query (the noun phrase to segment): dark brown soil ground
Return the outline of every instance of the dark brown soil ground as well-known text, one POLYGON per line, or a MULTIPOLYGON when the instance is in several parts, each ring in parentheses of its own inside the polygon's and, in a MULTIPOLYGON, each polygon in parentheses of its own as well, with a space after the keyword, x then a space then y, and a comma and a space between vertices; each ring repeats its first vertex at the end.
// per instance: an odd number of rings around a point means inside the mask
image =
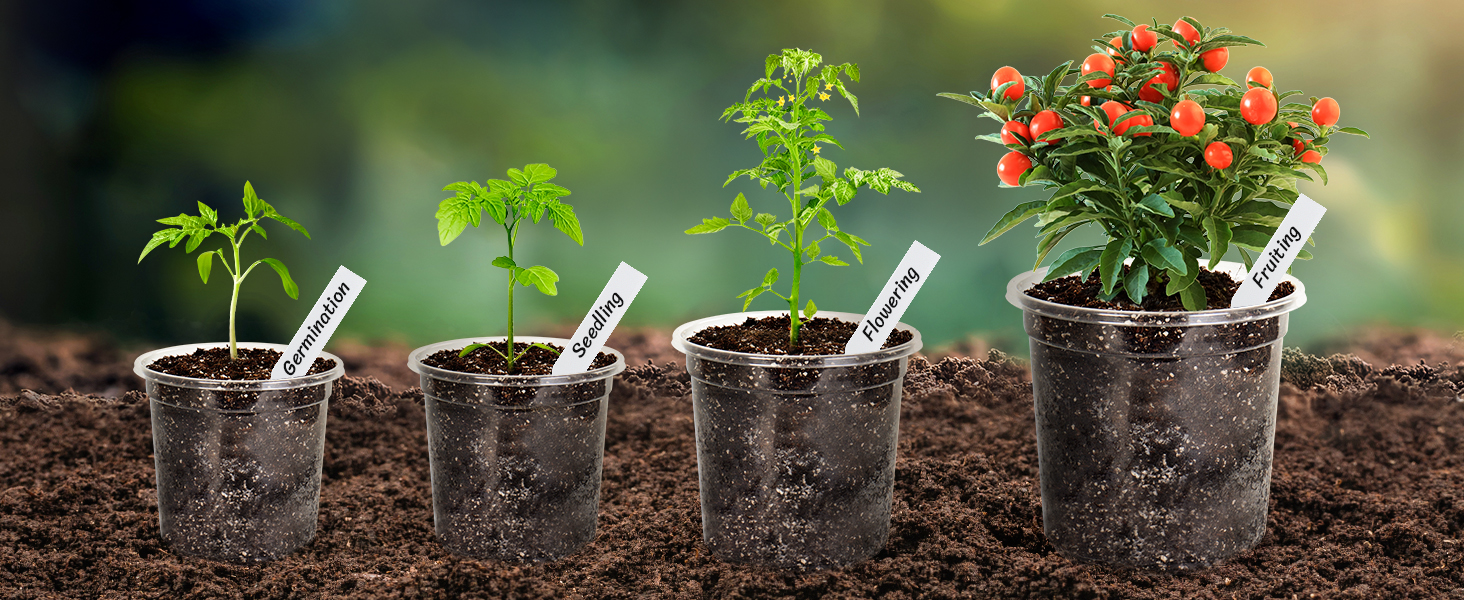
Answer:
MULTIPOLYGON (((200 348, 189 354, 164 356, 154 361, 147 367, 158 372, 190 378, 240 381, 245 380, 268 380, 281 355, 278 350, 254 348, 238 348, 238 359, 232 359, 227 348, 200 348)), ((335 368, 335 360, 316 358, 307 374, 319 374, 335 368)))
MULTIPOLYGON (((1037 284, 1025 292, 1032 297, 1056 303, 1089 308, 1138 311, 1185 311, 1179 296, 1168 296, 1164 294, 1167 278, 1162 277, 1149 283, 1143 303, 1134 303, 1120 285, 1116 295, 1110 301, 1101 299, 1103 285, 1096 269, 1085 279, 1072 275, 1037 284)), ((1206 310, 1230 309, 1233 297, 1241 284, 1227 273, 1208 270, 1202 267, 1196 279, 1206 292, 1206 310)), ((1295 290, 1293 283, 1282 281, 1273 291, 1268 300, 1273 301, 1292 294, 1295 290)), ((1125 266, 1123 272, 1127 274, 1131 266, 1125 266)))
MULTIPOLYGON (((688 382, 664 331, 623 332, 610 342, 636 365, 616 379, 609 417, 599 535, 586 549, 558 563, 526 566, 454 558, 434 542, 424 425, 405 346, 339 346, 348 374, 331 409, 318 538, 300 553, 263 566, 236 566, 176 556, 158 538, 148 408, 129 366, 132 356, 94 338, 26 334, 0 327, 0 597, 289 598, 638 598, 1464 598, 1464 371, 1444 364, 1372 365, 1347 357, 1320 358, 1288 351, 1279 420, 1269 531, 1259 547, 1215 568, 1193 573, 1154 573, 1077 565, 1055 554, 1042 536, 1029 374, 997 352, 980 360, 953 355, 935 364, 913 358, 906 388, 891 537, 885 550, 872 560, 842 571, 787 574, 728 564, 706 554, 702 544, 688 382)), ((1355 349, 1361 356, 1409 356, 1398 335, 1379 334, 1355 349)), ((1422 355, 1443 356, 1458 350, 1446 337, 1411 334, 1422 355)))
MULTIPOLYGON (((465 356, 460 356, 462 348, 438 351, 422 360, 425 364, 438 368, 466 373, 506 375, 510 374, 504 351, 506 342, 492 342, 480 346, 465 356)), ((512 375, 549 375, 564 348, 556 344, 545 344, 556 351, 551 352, 542 347, 516 341, 514 345, 515 360, 512 375)), ((616 362, 612 355, 602 352, 592 361, 591 370, 608 366, 616 362)))
MULTIPOLYGON (((748 318, 741 324, 711 327, 701 330, 688 339, 695 344, 717 349, 756 354, 787 355, 843 355, 847 345, 854 335, 858 324, 838 319, 817 317, 806 321, 800 326, 798 346, 789 345, 790 318, 785 312, 783 315, 758 318, 748 318)), ((908 342, 914 337, 910 332, 896 329, 890 332, 882 348, 891 348, 908 342)))

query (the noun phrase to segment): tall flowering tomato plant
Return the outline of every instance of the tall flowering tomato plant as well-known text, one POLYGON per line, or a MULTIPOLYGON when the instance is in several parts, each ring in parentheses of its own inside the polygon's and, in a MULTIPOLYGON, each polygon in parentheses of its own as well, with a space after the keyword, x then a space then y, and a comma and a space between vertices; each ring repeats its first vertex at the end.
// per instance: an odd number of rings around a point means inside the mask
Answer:
MULTIPOLYGON (((826 146, 844 147, 824 129, 832 117, 818 105, 837 94, 847 100, 858 115, 858 99, 847 90, 845 80, 859 82, 859 70, 857 64, 822 65, 822 55, 801 49, 789 49, 766 57, 765 76, 752 83, 743 100, 725 109, 721 120, 745 124, 745 138, 755 140, 764 158, 757 166, 732 172, 723 187, 744 175, 766 189, 771 185, 789 202, 792 217, 784 220, 770 213, 755 213, 742 193, 737 194, 730 208, 731 218, 711 217, 685 231, 692 235, 714 233, 732 226, 749 229, 792 254, 792 284, 786 296, 772 289, 780 274, 775 267, 766 273, 761 284, 740 294, 746 309, 760 294, 771 293, 788 303, 790 316, 790 346, 798 346, 801 321, 799 314, 802 268, 818 262, 833 266, 848 266, 847 262, 832 254, 824 254, 820 244, 831 239, 845 245, 856 260, 862 264, 861 245, 870 245, 860 237, 841 230, 829 207, 847 205, 862 186, 886 195, 892 188, 916 193, 920 190, 892 169, 864 170, 848 166, 840 174, 835 163, 820 154, 826 146), (824 232, 821 236, 807 231, 816 222, 824 232)), ((818 310, 811 298, 803 309, 803 318, 812 318, 818 310)))
POLYGON ((1037 266, 1071 232, 1088 225, 1100 227, 1109 239, 1105 244, 1068 249, 1053 261, 1046 279, 1099 272, 1104 301, 1124 294, 1137 305, 1149 294, 1178 295, 1187 310, 1205 310, 1209 301, 1197 281, 1202 257, 1212 269, 1234 245, 1249 269, 1297 197, 1297 180, 1328 181, 1322 162, 1331 134, 1368 135, 1354 127, 1337 127, 1341 106, 1333 98, 1311 98, 1309 103, 1287 102, 1302 91, 1278 92, 1271 73, 1261 66, 1250 70, 1244 86, 1219 73, 1229 60, 1230 48, 1264 45, 1223 28, 1209 28, 1187 16, 1171 25, 1137 24, 1121 16, 1104 15, 1129 27, 1094 39, 1093 53, 1078 64, 1068 60, 1044 77, 1024 77, 1013 67, 1002 67, 993 77, 989 93, 939 94, 983 109, 983 115, 1003 124, 999 133, 977 137, 1009 148, 996 169, 1004 187, 1035 185, 1054 191, 1048 199, 1021 204, 1002 217, 981 240, 983 245, 1034 216, 1039 233, 1037 266))

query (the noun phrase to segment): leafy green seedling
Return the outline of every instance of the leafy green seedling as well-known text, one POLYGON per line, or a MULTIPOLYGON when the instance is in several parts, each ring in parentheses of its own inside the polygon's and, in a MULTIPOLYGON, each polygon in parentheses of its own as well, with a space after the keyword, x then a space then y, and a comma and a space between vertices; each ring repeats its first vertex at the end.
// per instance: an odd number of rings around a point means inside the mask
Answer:
POLYGON ((232 268, 224 249, 206 251, 197 257, 198 274, 206 285, 210 274, 215 253, 234 281, 229 316, 230 358, 236 361, 238 357, 235 322, 238 296, 241 284, 252 270, 261 263, 267 264, 278 273, 285 291, 293 299, 298 299, 298 288, 291 278, 287 268, 281 261, 273 258, 259 259, 245 268, 241 268, 240 249, 248 233, 253 232, 266 239, 267 235, 259 223, 264 219, 274 219, 310 238, 309 233, 302 225, 278 213, 275 208, 257 196, 250 182, 246 181, 242 201, 247 215, 232 225, 218 226, 218 212, 201 202, 197 203, 201 215, 195 216, 185 214, 157 220, 173 227, 155 232, 138 259, 139 264, 153 249, 167 242, 171 249, 186 239, 185 251, 192 254, 211 234, 217 233, 227 237, 232 247, 233 264, 232 268))
MULTIPOLYGON (((506 354, 487 344, 472 344, 461 350, 460 357, 482 347, 488 347, 504 357, 510 374, 518 357, 514 354, 513 301, 515 283, 536 287, 541 293, 552 296, 557 294, 558 275, 546 266, 519 267, 515 260, 514 251, 522 220, 529 218, 536 224, 547 214, 555 227, 582 246, 584 242, 580 225, 571 206, 560 202, 559 198, 570 195, 570 190, 550 182, 558 172, 547 164, 529 164, 522 169, 508 169, 509 181, 491 179, 486 181, 486 188, 476 182, 457 182, 444 187, 444 191, 456 192, 455 196, 442 201, 436 214, 440 244, 445 246, 459 236, 469 224, 478 228, 484 211, 505 230, 509 255, 495 258, 491 265, 508 270, 507 339, 506 354)), ((531 344, 557 353, 552 347, 537 343, 531 344)))
MULTIPOLYGON (((769 213, 755 214, 744 195, 739 192, 730 208, 732 219, 713 217, 685 231, 689 234, 713 233, 734 225, 750 230, 792 253, 794 279, 787 297, 771 289, 780 276, 776 267, 767 271, 761 284, 737 296, 744 299, 744 311, 757 296, 769 292, 789 303, 791 347, 798 344, 801 321, 799 317, 800 285, 803 266, 818 262, 834 266, 849 265, 837 256, 823 254, 820 244, 831 237, 847 246, 854 257, 862 264, 861 245, 868 246, 868 242, 839 228, 827 205, 831 200, 842 206, 852 200, 860 187, 868 187, 885 195, 892 188, 919 193, 918 187, 900 179, 902 174, 890 169, 865 170, 849 167, 839 176, 835 163, 821 156, 822 144, 843 147, 838 140, 826 133, 824 123, 833 119, 824 109, 809 105, 813 100, 827 101, 835 91, 846 99, 858 115, 858 99, 847 91, 843 76, 856 83, 859 79, 859 66, 849 63, 819 67, 823 59, 818 53, 790 48, 767 57, 764 77, 755 81, 742 101, 726 109, 721 120, 747 124, 746 139, 755 139, 764 157, 758 166, 733 172, 723 186, 744 175, 766 189, 772 184, 789 202, 793 217, 783 221, 769 213), (805 231, 816 221, 825 233, 816 239, 805 231), (768 95, 774 87, 781 93, 776 98, 768 95), (821 183, 809 183, 817 176, 821 183)), ((811 298, 803 311, 804 318, 812 318, 818 310, 811 298)))

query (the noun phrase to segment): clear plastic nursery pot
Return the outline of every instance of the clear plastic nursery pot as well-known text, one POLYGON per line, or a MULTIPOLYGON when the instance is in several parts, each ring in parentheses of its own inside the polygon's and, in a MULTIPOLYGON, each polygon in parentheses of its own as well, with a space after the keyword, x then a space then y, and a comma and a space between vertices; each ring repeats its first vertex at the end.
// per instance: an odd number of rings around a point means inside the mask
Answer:
MULTIPOLYGON (((897 328, 913 334, 911 342, 865 354, 820 356, 763 355, 719 350, 692 343, 688 338, 708 327, 740 324, 749 318, 785 315, 781 310, 716 316, 684 324, 673 333, 673 347, 684 353, 691 378, 704 539, 713 553, 725 560, 799 570, 843 567, 866 559, 883 549, 889 532, 903 378, 909 357, 921 348, 920 332, 900 323, 897 328)), ((859 323, 863 315, 820 311, 819 315, 859 323)))
MULTIPOLYGON (((614 375, 625 369, 624 356, 609 347, 602 350, 616 358, 613 364, 581 373, 543 376, 473 374, 441 369, 422 362, 439 351, 459 349, 484 340, 476 338, 442 342, 418 348, 409 356, 409 367, 420 376, 426 410, 435 528, 439 542, 451 552, 462 556, 524 562, 553 560, 571 554, 594 538, 597 523, 607 408, 614 375)), ((515 342, 554 344, 568 348, 569 340, 516 335, 515 342)), ((502 343, 502 336, 487 340, 502 343)))
MULTIPOLYGON (((1296 291, 1287 297, 1253 307, 1189 312, 1135 312, 1081 308, 1039 300, 1023 293, 1045 275, 1045 269, 1016 276, 1008 285, 1007 300, 1023 310, 1030 345, 1045 535, 1061 554, 1080 561, 1149 568, 1203 568, 1254 546, 1265 533, 1282 351, 1289 313, 1307 300, 1302 283, 1288 276, 1296 291)), ((1246 275, 1242 265, 1226 262, 1217 268, 1239 279, 1246 275)))
MULTIPOLYGON (((280 558, 310 542, 316 531, 328 403, 334 381, 344 374, 343 362, 325 352, 320 357, 335 360, 335 367, 327 372, 279 380, 214 380, 176 376, 152 370, 147 366, 165 356, 192 354, 197 349, 227 347, 226 343, 175 346, 142 354, 134 363, 134 372, 144 378, 150 403, 161 536, 178 553, 235 563, 259 562, 280 558)), ((287 349, 278 344, 238 343, 239 348, 287 349)))

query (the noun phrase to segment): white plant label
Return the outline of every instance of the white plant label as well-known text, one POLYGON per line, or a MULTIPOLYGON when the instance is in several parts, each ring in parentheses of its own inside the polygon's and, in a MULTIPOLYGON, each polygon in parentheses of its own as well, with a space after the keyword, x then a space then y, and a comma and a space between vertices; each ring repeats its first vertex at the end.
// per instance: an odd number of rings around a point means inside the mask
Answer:
POLYGON ((1232 309, 1258 305, 1266 302, 1304 246, 1326 211, 1324 207, 1304 195, 1300 195, 1277 229, 1275 233, 1246 275, 1231 302, 1232 309))
POLYGON ((878 296, 875 304, 866 314, 845 349, 846 355, 878 351, 882 347, 924 283, 940 256, 915 240, 878 296))
POLYGON ((550 372, 554 375, 570 374, 588 371, 592 363, 646 281, 648 277, 622 261, 596 300, 590 312, 581 323, 570 340, 570 345, 560 355, 550 372))
POLYGON ((305 374, 323 349, 347 311, 363 289, 366 281, 341 265, 329 282, 304 322, 290 342, 285 352, 271 373, 271 379, 280 379, 305 374))

